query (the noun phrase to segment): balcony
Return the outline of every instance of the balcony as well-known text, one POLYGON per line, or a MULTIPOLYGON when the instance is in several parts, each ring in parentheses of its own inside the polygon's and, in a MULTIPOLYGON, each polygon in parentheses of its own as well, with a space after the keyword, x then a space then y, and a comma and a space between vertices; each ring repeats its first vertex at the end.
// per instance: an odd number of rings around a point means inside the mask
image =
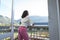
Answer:
MULTIPOLYGON (((29 26, 27 30, 28 30, 28 33, 30 40, 49 40, 49 36, 48 25, 37 25, 39 26, 35 25, 33 26, 29 26)), ((0 39, 10 40, 9 39, 11 40, 12 39, 7 37, 11 37, 13 33, 14 35, 14 39, 17 40, 18 40, 17 35, 18 37, 18 31, 17 33, 18 29, 19 26, 14 26, 14 34, 13 32, 9 32, 11 31, 11 27, 8 26, 4 27, 6 26, 1 26, 0 29, 1 27, 0 32, 4 31, 2 32, 6 32, 8 33, 0 34, 1 38, 0 39)))

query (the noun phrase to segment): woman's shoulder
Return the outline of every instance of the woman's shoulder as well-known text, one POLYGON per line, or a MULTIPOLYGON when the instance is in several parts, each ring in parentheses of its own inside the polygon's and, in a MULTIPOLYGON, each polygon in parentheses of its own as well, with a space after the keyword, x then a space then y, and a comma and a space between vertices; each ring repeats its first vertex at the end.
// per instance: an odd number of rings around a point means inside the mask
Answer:
POLYGON ((28 20, 29 18, 30 17, 26 17, 21 19, 22 20, 25 21, 23 20, 28 20))

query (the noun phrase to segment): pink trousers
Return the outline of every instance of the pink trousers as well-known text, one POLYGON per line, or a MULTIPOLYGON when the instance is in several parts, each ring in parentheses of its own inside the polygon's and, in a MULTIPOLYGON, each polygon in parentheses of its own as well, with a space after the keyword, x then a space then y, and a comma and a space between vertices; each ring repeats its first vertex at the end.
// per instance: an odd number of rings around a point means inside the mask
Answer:
POLYGON ((24 40, 22 39, 26 40, 30 40, 29 39, 27 32, 27 28, 23 26, 20 26, 18 29, 18 40, 24 40))

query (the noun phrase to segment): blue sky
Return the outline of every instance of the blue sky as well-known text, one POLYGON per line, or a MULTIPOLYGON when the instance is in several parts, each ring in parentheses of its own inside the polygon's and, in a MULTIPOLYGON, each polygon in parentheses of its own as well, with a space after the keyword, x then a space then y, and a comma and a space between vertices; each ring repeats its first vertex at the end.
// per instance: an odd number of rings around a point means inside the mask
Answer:
POLYGON ((1 0, 0 12, 0 15, 7 16, 10 18, 11 18, 11 0, 1 0))
MULTIPOLYGON (((14 19, 20 19, 22 14, 24 10, 28 10, 29 11, 29 15, 32 16, 48 16, 48 7, 47 0, 14 0, 14 6, 13 4, 14 8, 14 19)), ((1 7, 0 11, 0 15, 9 16, 7 17, 11 18, 11 6, 12 0, 1 0, 1 5, 0 9, 1 7)))

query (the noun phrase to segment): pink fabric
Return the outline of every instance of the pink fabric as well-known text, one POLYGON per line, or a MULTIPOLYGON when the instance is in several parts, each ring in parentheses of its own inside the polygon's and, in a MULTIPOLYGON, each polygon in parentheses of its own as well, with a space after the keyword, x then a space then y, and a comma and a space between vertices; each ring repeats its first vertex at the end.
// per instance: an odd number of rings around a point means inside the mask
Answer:
POLYGON ((26 40, 30 40, 29 39, 27 32, 27 28, 23 26, 22 26, 18 28, 18 40, 24 40, 22 39, 26 40))

